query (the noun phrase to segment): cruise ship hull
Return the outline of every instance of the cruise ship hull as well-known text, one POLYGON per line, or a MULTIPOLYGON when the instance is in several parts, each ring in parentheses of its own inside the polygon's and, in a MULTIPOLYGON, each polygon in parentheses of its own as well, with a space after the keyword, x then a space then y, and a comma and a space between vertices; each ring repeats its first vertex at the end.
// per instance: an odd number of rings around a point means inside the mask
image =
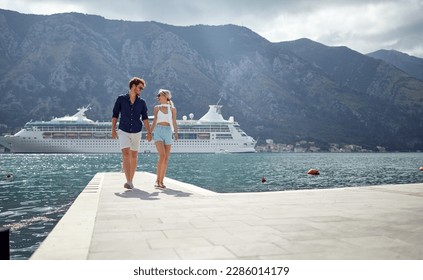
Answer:
MULTIPOLYGON (((25 141, 14 136, 6 136, 0 138, 0 143, 9 150, 14 153, 121 153, 118 140, 112 139, 97 139, 89 141, 80 139, 70 140, 39 140, 25 141)), ((222 152, 229 153, 250 153, 255 152, 254 146, 247 147, 243 144, 237 145, 233 142, 217 141, 205 143, 200 141, 192 140, 180 140, 173 143, 171 151, 173 153, 218 153, 222 152)), ((145 140, 142 140, 140 146, 139 153, 155 153, 157 152, 153 141, 149 142, 145 140)))

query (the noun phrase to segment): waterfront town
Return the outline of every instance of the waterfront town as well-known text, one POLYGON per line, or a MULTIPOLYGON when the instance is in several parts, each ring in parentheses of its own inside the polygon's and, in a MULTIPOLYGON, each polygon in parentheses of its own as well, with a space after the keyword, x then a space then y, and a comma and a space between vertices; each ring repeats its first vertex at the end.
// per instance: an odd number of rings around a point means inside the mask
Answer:
POLYGON ((327 152, 350 153, 355 152, 359 153, 368 152, 386 152, 385 148, 377 145, 376 150, 365 149, 361 146, 352 144, 348 144, 342 145, 343 144, 330 143, 328 147, 323 148, 318 145, 312 141, 304 141, 306 140, 299 141, 294 144, 290 144, 276 143, 271 139, 266 139, 266 144, 256 146, 257 152, 275 152, 273 153, 288 152, 300 153, 311 152, 327 152))

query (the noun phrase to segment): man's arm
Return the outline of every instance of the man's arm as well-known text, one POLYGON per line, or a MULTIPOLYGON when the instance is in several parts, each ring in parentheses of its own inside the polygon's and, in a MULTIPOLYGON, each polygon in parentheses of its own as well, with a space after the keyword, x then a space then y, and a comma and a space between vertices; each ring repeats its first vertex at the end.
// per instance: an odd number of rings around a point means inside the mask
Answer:
POLYGON ((116 125, 117 123, 118 118, 112 117, 112 130, 111 128, 112 137, 113 139, 117 139, 116 125))
POLYGON ((143 120, 144 125, 147 131, 147 136, 146 138, 148 142, 149 140, 149 143, 152 139, 151 129, 148 119, 144 119, 146 120, 143 120))

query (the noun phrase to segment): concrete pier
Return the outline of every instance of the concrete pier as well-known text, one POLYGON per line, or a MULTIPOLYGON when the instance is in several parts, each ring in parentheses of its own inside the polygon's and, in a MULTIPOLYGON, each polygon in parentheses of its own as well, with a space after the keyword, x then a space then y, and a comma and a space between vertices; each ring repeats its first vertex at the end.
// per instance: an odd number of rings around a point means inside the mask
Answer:
POLYGON ((163 191, 154 189, 155 174, 138 172, 135 177, 135 189, 126 191, 123 187, 124 177, 123 173, 100 173, 96 174, 31 258, 33 260, 43 259, 50 260, 111 259, 167 259, 258 259, 319 260, 392 259, 423 260, 423 184, 390 185, 333 189, 251 193, 219 194, 188 184, 166 178, 165 183, 169 189, 163 191))

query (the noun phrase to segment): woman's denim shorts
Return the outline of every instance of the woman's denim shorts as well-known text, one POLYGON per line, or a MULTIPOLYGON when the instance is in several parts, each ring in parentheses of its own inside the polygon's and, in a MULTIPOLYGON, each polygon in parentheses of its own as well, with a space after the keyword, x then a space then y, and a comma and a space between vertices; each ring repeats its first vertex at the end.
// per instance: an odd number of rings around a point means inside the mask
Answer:
POLYGON ((156 126, 153 132, 153 138, 155 142, 161 141, 165 144, 163 145, 171 145, 173 141, 172 140, 172 130, 170 126, 168 126, 156 125, 156 126))

